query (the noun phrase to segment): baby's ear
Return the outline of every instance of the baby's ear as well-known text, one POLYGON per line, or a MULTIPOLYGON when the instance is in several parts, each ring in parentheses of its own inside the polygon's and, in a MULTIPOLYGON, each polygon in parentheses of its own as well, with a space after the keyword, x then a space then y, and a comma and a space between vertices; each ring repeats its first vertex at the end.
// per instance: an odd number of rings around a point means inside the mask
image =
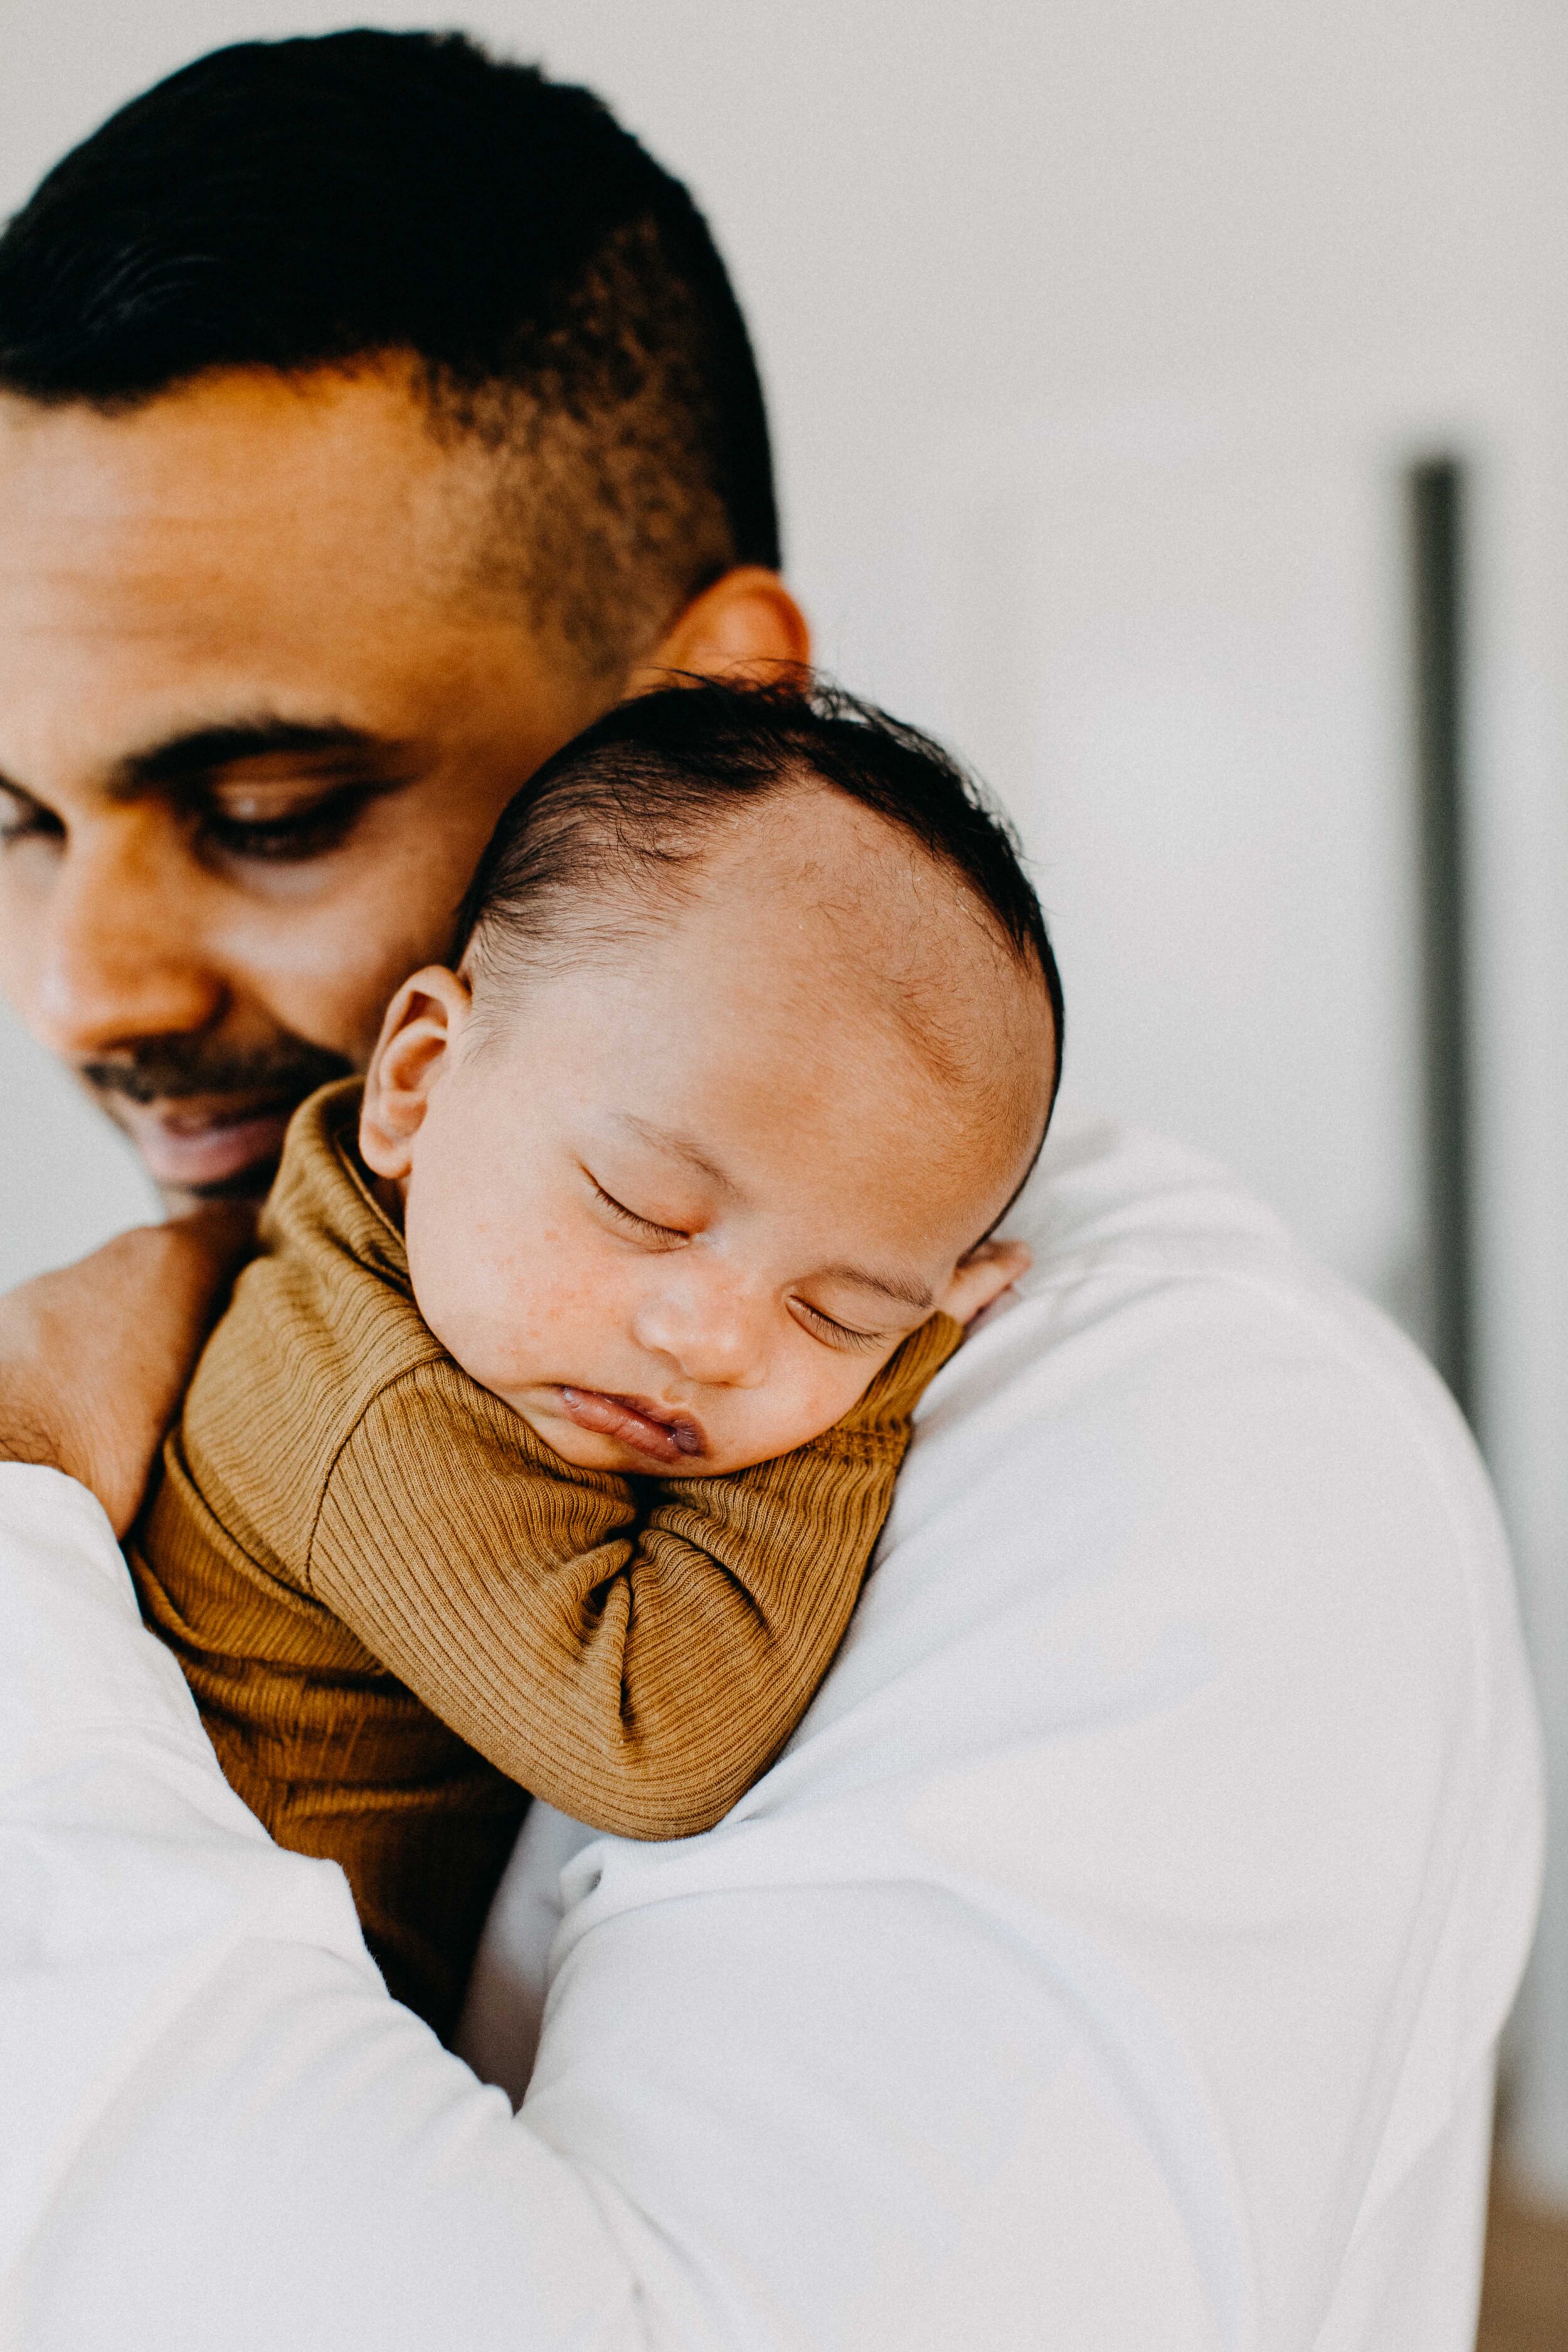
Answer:
POLYGON ((1030 1267, 1033 1254, 1026 1244, 1018 1241, 989 1239, 979 1244, 960 1261, 944 1295, 937 1302, 940 1307, 956 1321, 966 1326, 1030 1267))
POLYGON ((459 975, 443 967, 431 965, 405 982, 389 1004, 367 1072, 359 1135, 360 1155, 374 1173, 395 1181, 407 1177, 412 1166, 414 1143, 434 1089, 472 1009, 468 985, 459 975))

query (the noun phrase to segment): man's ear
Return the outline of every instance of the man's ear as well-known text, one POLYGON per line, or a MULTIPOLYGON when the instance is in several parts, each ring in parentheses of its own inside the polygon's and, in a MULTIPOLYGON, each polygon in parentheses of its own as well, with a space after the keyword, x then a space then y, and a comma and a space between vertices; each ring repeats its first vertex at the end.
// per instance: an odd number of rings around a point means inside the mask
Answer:
POLYGON ((359 1135, 360 1156, 375 1174, 394 1181, 406 1178, 412 1168, 414 1143, 434 1090, 473 1008, 468 982, 445 967, 430 966, 414 974, 396 992, 388 1008, 367 1072, 359 1135))
POLYGON ((737 567, 721 577, 685 608, 658 646, 633 672, 626 690, 629 696, 668 684, 671 672, 713 677, 742 675, 767 679, 809 666, 812 648, 808 623, 778 573, 752 565, 737 567))

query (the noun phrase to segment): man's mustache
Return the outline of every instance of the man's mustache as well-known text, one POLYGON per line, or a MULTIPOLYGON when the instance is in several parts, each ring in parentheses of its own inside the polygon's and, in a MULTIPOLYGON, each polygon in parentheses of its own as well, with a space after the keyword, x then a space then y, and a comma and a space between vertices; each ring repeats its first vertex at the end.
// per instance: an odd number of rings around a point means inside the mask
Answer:
POLYGON ((325 1083, 353 1074, 354 1065, 343 1055, 300 1039, 288 1039, 262 1048, 241 1049, 193 1040, 149 1040, 115 1058, 77 1064, 78 1075, 95 1090, 141 1104, 210 1095, 268 1095, 282 1099, 300 1099, 325 1083))

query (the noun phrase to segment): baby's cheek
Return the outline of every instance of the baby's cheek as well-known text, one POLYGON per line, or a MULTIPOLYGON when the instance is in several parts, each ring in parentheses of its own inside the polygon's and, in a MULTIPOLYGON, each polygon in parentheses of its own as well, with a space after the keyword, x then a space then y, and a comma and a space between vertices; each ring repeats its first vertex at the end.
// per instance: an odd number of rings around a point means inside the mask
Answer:
POLYGON ((572 1363, 572 1336, 590 1319, 591 1303, 583 1282, 552 1276, 539 1260, 513 1255, 475 1262, 464 1285, 461 1316, 467 1354, 443 1330, 437 1333, 460 1362, 489 1386, 514 1387, 561 1376, 562 1362, 572 1363))
POLYGON ((794 1366, 794 1377, 778 1401, 781 1428, 787 1420, 791 1434, 775 1451, 791 1451, 847 1417, 893 1352, 892 1347, 876 1356, 852 1355, 823 1349, 814 1341, 824 1361, 794 1366))
POLYGON ((514 1349, 527 1350, 540 1310, 536 1284, 529 1280, 529 1268, 510 1235, 497 1231, 484 1217, 442 1213, 439 1205, 419 1202, 416 1196, 410 1198, 406 1234, 411 1284, 417 1307, 432 1331, 458 1363, 488 1385, 514 1349))
POLYGON ((482 1326, 474 1341, 484 1365, 458 1358, 486 1385, 509 1392, 564 1381, 619 1390, 648 1385, 637 1350, 627 1336, 628 1314, 624 1271, 605 1265, 546 1230, 534 1249, 510 1252, 491 1261, 482 1276, 482 1326))

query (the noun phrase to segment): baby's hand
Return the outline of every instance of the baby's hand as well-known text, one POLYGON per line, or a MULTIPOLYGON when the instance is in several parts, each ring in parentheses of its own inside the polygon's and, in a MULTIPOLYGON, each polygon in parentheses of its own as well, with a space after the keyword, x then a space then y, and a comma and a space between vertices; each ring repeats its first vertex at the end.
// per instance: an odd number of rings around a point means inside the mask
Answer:
POLYGON ((979 1244, 960 1261, 944 1296, 939 1301, 940 1307, 956 1321, 967 1327, 1032 1265, 1032 1251, 1022 1241, 989 1239, 979 1244))

